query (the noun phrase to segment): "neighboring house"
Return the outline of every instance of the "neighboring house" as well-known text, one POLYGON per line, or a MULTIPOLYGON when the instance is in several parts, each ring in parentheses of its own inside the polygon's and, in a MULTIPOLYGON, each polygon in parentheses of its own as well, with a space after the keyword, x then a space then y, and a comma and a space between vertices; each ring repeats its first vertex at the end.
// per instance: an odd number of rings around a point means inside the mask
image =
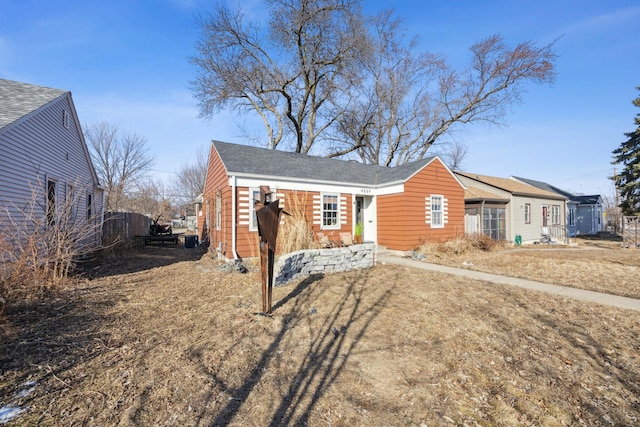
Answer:
POLYGON ((518 177, 512 178, 541 189, 557 193, 567 198, 567 232, 570 237, 574 237, 580 235, 594 235, 602 231, 604 222, 603 211, 603 202, 600 195, 576 195, 544 182, 518 177))
POLYGON ((2 79, 0 81, 0 232, 6 236, 16 231, 14 227, 39 222, 48 227, 62 220, 63 210, 67 209, 65 219, 77 225, 87 224, 82 230, 90 230, 90 234, 82 237, 89 246, 96 247, 101 243, 102 206, 103 194, 86 145, 70 92, 2 79))
POLYGON ((535 242, 546 236, 556 239, 564 239, 566 235, 566 198, 554 192, 544 190, 511 178, 501 178, 462 172, 455 173, 466 188, 465 195, 465 217, 467 233, 474 227, 468 223, 473 221, 477 226, 477 231, 485 234, 497 240, 505 240, 516 241, 516 236, 520 236, 523 242, 535 242))
POLYGON ((464 192, 462 184, 437 156, 392 168, 227 143, 212 141, 201 211, 198 217, 198 228, 203 231, 201 237, 227 258, 258 256, 258 237, 254 201, 259 199, 259 186, 268 186, 285 210, 302 210, 314 234, 322 233, 335 241, 340 240, 340 233, 354 234, 356 224, 363 224, 363 240, 391 249, 410 250, 427 241, 445 241, 463 234, 464 192))

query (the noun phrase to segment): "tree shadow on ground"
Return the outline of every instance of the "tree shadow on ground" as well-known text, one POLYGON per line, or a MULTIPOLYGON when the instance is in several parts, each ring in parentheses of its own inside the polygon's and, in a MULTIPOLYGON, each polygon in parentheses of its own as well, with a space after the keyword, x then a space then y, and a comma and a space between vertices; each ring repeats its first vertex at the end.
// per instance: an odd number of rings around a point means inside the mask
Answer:
POLYGON ((99 254, 93 258, 79 262, 77 272, 82 276, 90 279, 94 279, 122 274, 128 274, 165 266, 184 261, 196 261, 208 256, 207 250, 203 247, 191 248, 185 248, 181 246, 167 246, 163 247, 155 246, 142 246, 119 251, 107 251, 99 254))
POLYGON ((81 380, 72 372, 76 366, 98 356, 116 344, 103 327, 109 308, 115 304, 111 294, 96 292, 95 287, 86 287, 51 294, 45 298, 32 301, 25 301, 9 306, 0 325, 0 403, 11 405, 29 406, 30 402, 42 395, 54 395, 74 388, 75 382, 81 380), (21 394, 21 388, 26 385, 32 386, 35 392, 27 396, 21 394), (83 297, 87 294, 91 294, 90 301, 83 297))
MULTIPOLYGON (((369 270, 362 270, 346 276, 347 283, 339 288, 341 293, 334 307, 320 307, 319 297, 327 291, 321 275, 311 277, 303 281, 285 297, 274 305, 274 314, 283 316, 282 324, 275 336, 239 387, 231 387, 214 373, 213 381, 217 388, 229 395, 228 403, 216 413, 214 420, 200 419, 200 425, 224 426, 230 424, 254 391, 256 385, 263 381, 265 372, 271 369, 283 368, 291 373, 291 367, 278 366, 273 356, 278 350, 289 345, 289 332, 310 316, 320 316, 319 327, 313 331, 309 341, 294 344, 307 346, 304 357, 294 369, 293 375, 280 376, 271 386, 276 388, 273 392, 274 401, 270 420, 264 420, 265 424, 273 426, 288 425, 307 425, 312 411, 324 394, 342 373, 362 336, 366 333, 372 322, 384 308, 393 292, 393 284, 375 299, 366 298, 369 270)), ((331 292, 337 292, 335 287, 331 292)))
MULTIPOLYGON (((603 384, 610 385, 617 382, 623 390, 629 391, 627 396, 617 396, 617 398, 626 400, 630 397, 635 403, 630 404, 640 411, 640 402, 636 399, 640 394, 640 373, 628 369, 625 363, 619 360, 620 355, 609 351, 603 346, 591 332, 580 325, 567 322, 560 324, 550 316, 536 315, 536 319, 560 335, 567 342, 567 347, 579 350, 590 365, 597 366, 597 369, 606 380, 603 384)), ((621 411, 611 411, 611 406, 591 394, 592 392, 579 383, 578 389, 590 391, 586 398, 580 398, 576 403, 579 414, 584 414, 588 420, 597 420, 599 425, 629 425, 630 420, 621 411)))

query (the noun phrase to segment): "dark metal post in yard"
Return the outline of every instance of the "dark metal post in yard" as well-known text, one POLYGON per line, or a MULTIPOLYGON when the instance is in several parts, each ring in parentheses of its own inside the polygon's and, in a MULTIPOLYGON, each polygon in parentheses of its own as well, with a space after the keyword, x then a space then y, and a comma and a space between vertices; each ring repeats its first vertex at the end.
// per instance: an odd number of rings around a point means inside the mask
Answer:
POLYGON ((256 216, 260 241, 260 257, 262 288, 262 307, 264 313, 270 314, 272 309, 272 298, 273 278, 274 262, 278 229, 280 221, 280 217, 282 213, 288 214, 279 207, 279 200, 272 200, 272 194, 269 186, 260 186, 260 200, 256 202, 256 216))

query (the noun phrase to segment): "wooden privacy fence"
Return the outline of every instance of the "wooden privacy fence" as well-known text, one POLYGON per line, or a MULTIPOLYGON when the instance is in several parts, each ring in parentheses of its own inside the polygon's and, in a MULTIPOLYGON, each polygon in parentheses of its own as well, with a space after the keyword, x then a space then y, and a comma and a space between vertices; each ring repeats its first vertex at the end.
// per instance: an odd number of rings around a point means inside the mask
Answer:
POLYGON ((131 244, 137 235, 147 235, 149 231, 152 219, 144 215, 136 213, 116 212, 106 212, 103 228, 102 239, 103 246, 109 246, 115 244, 131 244))
POLYGON ((623 246, 629 248, 636 248, 640 247, 640 216, 624 216, 622 219, 622 228, 623 246))

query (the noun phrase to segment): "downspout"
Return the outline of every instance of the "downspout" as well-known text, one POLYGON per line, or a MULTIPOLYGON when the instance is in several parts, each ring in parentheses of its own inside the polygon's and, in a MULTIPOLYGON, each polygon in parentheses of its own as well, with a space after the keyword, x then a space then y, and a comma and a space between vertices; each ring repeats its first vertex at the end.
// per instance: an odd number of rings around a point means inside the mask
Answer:
POLYGON ((237 237, 237 219, 236 215, 237 209, 237 196, 236 189, 237 177, 232 175, 231 179, 232 195, 232 252, 234 260, 238 260, 237 251, 237 247, 236 243, 237 237))

